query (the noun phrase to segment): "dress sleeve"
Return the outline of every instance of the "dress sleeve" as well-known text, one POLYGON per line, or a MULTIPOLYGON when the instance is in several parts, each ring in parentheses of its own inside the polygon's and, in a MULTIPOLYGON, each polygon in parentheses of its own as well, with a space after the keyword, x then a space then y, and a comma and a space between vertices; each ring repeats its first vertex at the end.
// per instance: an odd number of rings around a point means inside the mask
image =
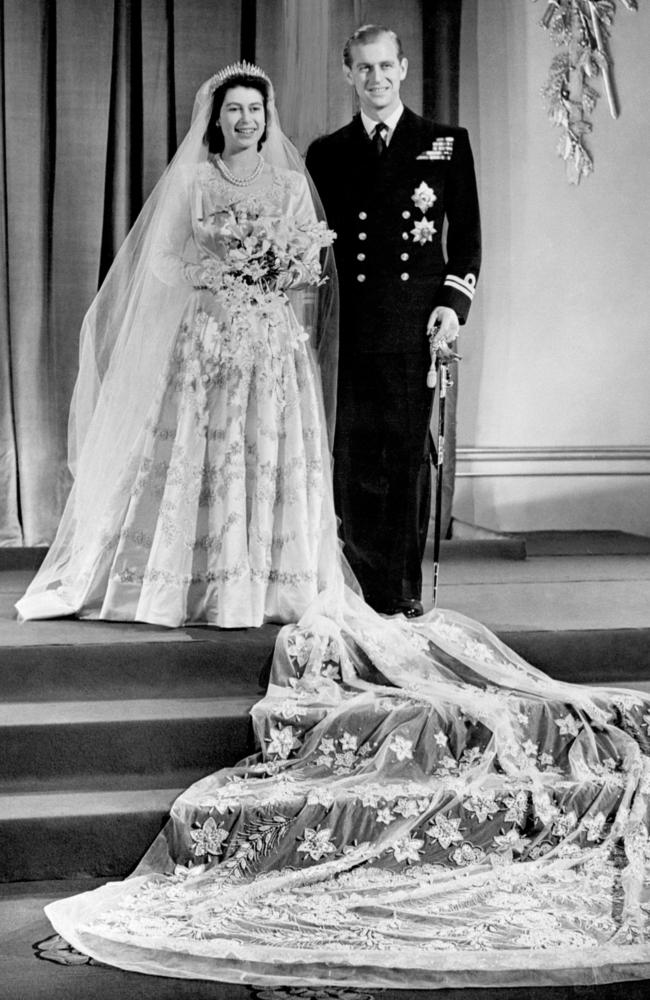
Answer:
POLYGON ((302 174, 295 172, 293 176, 293 180, 291 195, 291 211, 298 224, 305 224, 309 225, 317 222, 317 217, 310 188, 306 177, 302 174))
POLYGON ((166 285, 178 287, 184 285, 194 286, 197 282, 201 266, 198 260, 198 249, 195 242, 192 222, 195 209, 193 202, 200 193, 193 176, 188 170, 182 174, 182 183, 177 185, 174 191, 168 192, 166 208, 156 239, 156 243, 152 257, 152 268, 157 278, 166 285))

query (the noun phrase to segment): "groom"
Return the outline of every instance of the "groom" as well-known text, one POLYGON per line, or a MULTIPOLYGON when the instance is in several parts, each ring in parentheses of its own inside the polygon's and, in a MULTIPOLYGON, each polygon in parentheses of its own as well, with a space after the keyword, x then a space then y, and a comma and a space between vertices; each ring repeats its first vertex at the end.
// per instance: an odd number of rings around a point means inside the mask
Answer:
POLYGON ((466 317, 474 294, 480 261, 480 226, 474 166, 466 130, 428 122, 401 104, 400 87, 409 67, 396 33, 383 27, 368 24, 354 32, 343 48, 344 76, 359 97, 360 111, 347 126, 312 143, 307 154, 307 165, 324 204, 329 224, 338 233, 335 249, 340 284, 341 316, 337 422, 334 452, 335 497, 347 557, 369 603, 379 611, 421 616, 422 562, 430 514, 431 484, 430 422, 434 394, 425 384, 430 361, 430 344, 447 356, 466 317), (446 217, 448 229, 443 247, 443 223, 446 217))

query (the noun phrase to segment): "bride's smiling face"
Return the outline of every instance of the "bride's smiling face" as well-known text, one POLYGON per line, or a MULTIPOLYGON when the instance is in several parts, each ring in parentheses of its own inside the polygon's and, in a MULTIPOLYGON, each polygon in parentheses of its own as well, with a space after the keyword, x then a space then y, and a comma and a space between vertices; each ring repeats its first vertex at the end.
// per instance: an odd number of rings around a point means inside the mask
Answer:
POLYGON ((263 96, 257 89, 240 86, 227 89, 219 116, 219 121, 224 139, 224 151, 226 155, 252 148, 256 150, 264 132, 266 119, 263 96))

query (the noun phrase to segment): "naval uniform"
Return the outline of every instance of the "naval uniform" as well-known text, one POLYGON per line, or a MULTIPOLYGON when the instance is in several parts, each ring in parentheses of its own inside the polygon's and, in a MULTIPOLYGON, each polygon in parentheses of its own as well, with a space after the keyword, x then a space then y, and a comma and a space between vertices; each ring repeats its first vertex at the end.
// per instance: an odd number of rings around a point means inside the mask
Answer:
POLYGON ((435 305, 452 307, 464 324, 475 290, 480 263, 480 222, 473 160, 466 129, 431 123, 404 107, 380 156, 360 114, 339 131, 314 141, 307 152, 307 165, 322 200, 330 226, 338 233, 335 248, 341 303, 337 422, 334 451, 335 496, 346 554, 369 603, 379 610, 389 610, 401 599, 421 599, 421 567, 430 514, 431 486, 431 450, 430 423, 434 392, 425 386, 430 360, 426 323, 435 305), (443 224, 446 218, 447 232, 443 250, 443 224))

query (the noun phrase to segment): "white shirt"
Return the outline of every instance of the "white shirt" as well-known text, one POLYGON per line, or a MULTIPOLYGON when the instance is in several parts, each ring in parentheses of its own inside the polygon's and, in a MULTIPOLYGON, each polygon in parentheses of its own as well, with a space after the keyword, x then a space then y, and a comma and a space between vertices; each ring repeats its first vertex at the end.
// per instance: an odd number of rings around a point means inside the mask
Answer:
MULTIPOLYGON (((387 145, 389 145, 393 134, 404 109, 404 105, 400 102, 397 108, 393 111, 389 117, 383 120, 389 129, 384 135, 384 139, 387 145)), ((371 137, 378 122, 372 119, 362 110, 361 117, 364 128, 368 136, 371 137)))

